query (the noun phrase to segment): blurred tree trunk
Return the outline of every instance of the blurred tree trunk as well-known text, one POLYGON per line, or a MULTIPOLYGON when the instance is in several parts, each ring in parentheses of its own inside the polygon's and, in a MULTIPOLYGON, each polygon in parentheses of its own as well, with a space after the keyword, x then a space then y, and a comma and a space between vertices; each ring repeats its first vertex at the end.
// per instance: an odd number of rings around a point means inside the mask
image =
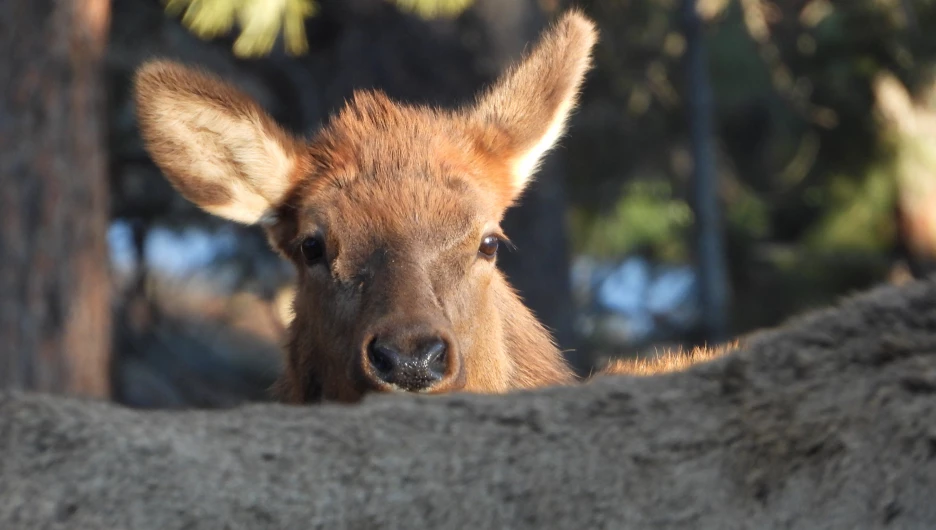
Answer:
POLYGON ((890 136, 896 192, 894 210, 897 233, 896 249, 898 256, 905 260, 913 276, 920 278, 936 273, 936 108, 927 103, 930 98, 924 96, 936 94, 936 82, 932 82, 920 89, 922 96, 917 102, 905 85, 894 74, 882 73, 875 77, 872 86, 881 127, 890 136))
POLYGON ((103 59, 110 12, 110 0, 6 0, 0 4, 0 46, 4 51, 0 71, 0 278, 0 387, 107 397, 110 389, 109 365, 110 321, 108 257, 106 243, 107 209, 103 59))
MULTIPOLYGON (((928 191, 921 195, 914 195, 901 189, 897 203, 898 243, 898 253, 904 258, 913 277, 918 278, 923 278, 936 273, 936 191, 928 191)), ((924 178, 936 178, 931 174, 920 176, 919 184, 929 184, 933 181, 925 182, 924 178)), ((911 188, 909 184, 904 188, 911 188)))
POLYGON ((687 49, 686 57, 688 118, 692 145, 694 198, 693 205, 696 222, 696 257, 699 271, 700 301, 704 338, 708 342, 721 342, 727 338, 728 275, 724 252, 723 234, 718 201, 718 184, 714 158, 713 136, 714 132, 713 117, 714 112, 702 23, 698 13, 695 0, 683 0, 682 13, 687 49))
MULTIPOLYGON (((898 252, 904 258, 912 275, 917 278, 923 278, 936 273, 936 130, 926 131, 914 131, 908 127, 901 136, 901 142, 897 148, 904 158, 897 171, 897 195, 896 200, 897 242, 898 252)), ((925 122, 928 118, 931 124, 936 125, 936 114, 924 108, 914 107, 914 116, 918 118, 915 123, 925 122)))

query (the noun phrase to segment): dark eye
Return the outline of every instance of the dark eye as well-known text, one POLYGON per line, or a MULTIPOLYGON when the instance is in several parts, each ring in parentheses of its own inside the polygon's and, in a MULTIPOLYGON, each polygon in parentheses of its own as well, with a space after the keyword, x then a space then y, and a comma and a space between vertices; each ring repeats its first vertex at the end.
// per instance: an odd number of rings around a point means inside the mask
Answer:
POLYGON ((324 242, 319 236, 312 236, 303 240, 300 247, 302 255, 309 266, 314 265, 322 261, 325 256, 325 247, 324 242))
POLYGON ((479 248, 479 253, 484 257, 489 259, 495 257, 499 248, 500 240, 497 236, 488 236, 483 239, 479 248))

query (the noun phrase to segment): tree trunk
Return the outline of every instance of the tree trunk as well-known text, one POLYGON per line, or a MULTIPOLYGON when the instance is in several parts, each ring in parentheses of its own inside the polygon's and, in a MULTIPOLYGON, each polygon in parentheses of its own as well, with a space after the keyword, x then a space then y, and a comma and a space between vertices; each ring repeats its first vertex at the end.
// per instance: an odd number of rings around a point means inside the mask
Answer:
POLYGON ((4 51, 0 69, 0 294, 0 388, 25 388, 48 392, 63 392, 102 397, 109 396, 110 304, 106 239, 107 213, 106 163, 104 121, 103 57, 109 20, 109 0, 7 0, 0 4, 0 46, 4 51))
POLYGON ((920 174, 904 175, 899 182, 900 188, 897 201, 897 216, 898 236, 897 241, 899 252, 905 259, 913 276, 917 278, 923 278, 936 272, 936 185, 932 184, 936 177, 933 173, 923 170, 920 174))
POLYGON ((729 287, 718 199, 718 187, 714 156, 714 144, 713 105, 704 40, 702 22, 698 14, 695 0, 683 0, 682 11, 687 47, 686 57, 688 118, 692 142, 694 196, 693 207, 696 219, 696 255, 698 266, 700 291, 699 304, 702 315, 704 339, 708 342, 721 342, 727 338, 727 310, 729 295, 729 287))

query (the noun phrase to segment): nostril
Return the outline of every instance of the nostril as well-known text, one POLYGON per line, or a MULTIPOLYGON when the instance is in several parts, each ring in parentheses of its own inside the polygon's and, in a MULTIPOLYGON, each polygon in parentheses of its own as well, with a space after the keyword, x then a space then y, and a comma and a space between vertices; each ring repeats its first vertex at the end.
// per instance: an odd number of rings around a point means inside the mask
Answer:
POLYGON ((368 349, 368 359, 372 367, 378 372, 383 374, 387 374, 393 371, 395 367, 399 364, 399 355, 393 350, 384 346, 372 343, 368 349))
POLYGON ((426 346, 422 351, 421 360, 425 367, 431 372, 440 375, 444 374, 446 370, 447 345, 442 340, 435 340, 426 346))
POLYGON ((449 361, 450 348, 449 343, 436 336, 431 335, 420 337, 403 337, 409 340, 400 341, 394 337, 376 338, 367 344, 364 362, 366 366, 366 376, 382 387, 384 383, 389 384, 392 388, 410 391, 420 391, 428 389, 445 378, 449 361), (407 348, 400 348, 397 342, 402 342, 407 348))

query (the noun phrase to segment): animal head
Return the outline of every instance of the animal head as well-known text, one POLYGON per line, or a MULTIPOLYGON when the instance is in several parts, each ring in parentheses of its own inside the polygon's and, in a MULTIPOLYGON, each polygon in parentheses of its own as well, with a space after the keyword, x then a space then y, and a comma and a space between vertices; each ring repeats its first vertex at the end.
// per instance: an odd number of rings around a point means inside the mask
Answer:
POLYGON ((548 29, 532 51, 468 106, 447 110, 397 103, 378 91, 359 92, 314 136, 305 140, 286 133, 247 95, 209 74, 167 61, 153 61, 139 68, 135 82, 139 125, 150 155, 179 193, 209 213, 240 223, 263 225, 276 251, 296 265, 298 280, 284 376, 278 386, 282 399, 296 403, 324 399, 351 401, 370 391, 407 391, 433 393, 456 391, 496 392, 565 381, 573 376, 545 331, 520 301, 495 266, 497 254, 508 241, 499 223, 533 178, 541 159, 563 134, 589 63, 596 32, 592 22, 573 10, 548 29))

